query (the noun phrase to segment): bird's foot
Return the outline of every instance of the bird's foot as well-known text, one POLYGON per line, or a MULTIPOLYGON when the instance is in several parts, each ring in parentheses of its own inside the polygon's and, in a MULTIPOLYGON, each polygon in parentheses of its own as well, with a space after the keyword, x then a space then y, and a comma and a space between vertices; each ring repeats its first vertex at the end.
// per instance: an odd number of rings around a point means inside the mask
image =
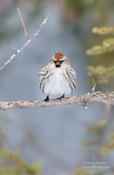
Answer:
POLYGON ((47 96, 44 100, 45 102, 49 102, 49 96, 47 96))
POLYGON ((57 98, 59 100, 60 100, 66 97, 63 95, 62 96, 57 98))

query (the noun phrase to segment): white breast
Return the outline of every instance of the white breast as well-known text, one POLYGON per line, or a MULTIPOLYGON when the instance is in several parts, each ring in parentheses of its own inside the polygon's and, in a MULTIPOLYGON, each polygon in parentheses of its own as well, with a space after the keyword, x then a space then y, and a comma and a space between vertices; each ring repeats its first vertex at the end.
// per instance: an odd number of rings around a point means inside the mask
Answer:
POLYGON ((59 96, 66 95, 70 95, 71 93, 71 89, 68 82, 64 77, 63 72, 63 70, 59 68, 57 68, 54 72, 54 73, 46 84, 44 88, 44 93, 48 95, 59 96))

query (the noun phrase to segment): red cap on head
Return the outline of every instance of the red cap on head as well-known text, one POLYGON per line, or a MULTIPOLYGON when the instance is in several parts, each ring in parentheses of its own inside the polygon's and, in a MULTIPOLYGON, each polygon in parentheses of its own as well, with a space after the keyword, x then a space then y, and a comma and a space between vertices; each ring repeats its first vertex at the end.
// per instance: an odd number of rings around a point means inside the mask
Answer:
POLYGON ((56 53, 54 56, 55 59, 61 59, 65 56, 61 53, 56 53))

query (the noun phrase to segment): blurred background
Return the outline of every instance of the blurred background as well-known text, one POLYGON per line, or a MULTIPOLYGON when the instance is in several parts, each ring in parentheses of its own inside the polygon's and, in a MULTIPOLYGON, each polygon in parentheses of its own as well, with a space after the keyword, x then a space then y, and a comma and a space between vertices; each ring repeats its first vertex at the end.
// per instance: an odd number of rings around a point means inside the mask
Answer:
MULTIPOLYGON (((111 66, 114 62, 114 54, 91 56, 86 56, 86 50, 101 42, 107 36, 100 36, 91 33, 94 26, 100 27, 103 26, 113 26, 114 22, 114 0, 39 0, 0 0, 0 65, 12 55, 15 47, 17 49, 21 47, 25 41, 24 31, 17 13, 17 7, 19 7, 23 16, 30 37, 48 13, 53 14, 49 18, 47 24, 42 28, 39 36, 35 38, 33 42, 17 56, 13 62, 0 72, 0 101, 17 100, 40 100, 45 98, 45 95, 40 91, 39 86, 38 74, 41 68, 46 65, 52 55, 56 52, 63 52, 70 60, 70 61, 77 73, 77 88, 73 95, 80 95, 89 91, 92 87, 91 81, 88 78, 88 71, 87 66, 92 65, 96 66, 98 65, 111 66)), ((60 107, 47 108, 18 109, 0 112, 0 149, 18 153, 23 159, 31 164, 38 162, 42 165, 42 169, 41 174, 46 175, 68 175, 75 174, 77 169, 83 167, 93 171, 101 166, 105 169, 110 168, 114 165, 114 153, 112 152, 105 156, 102 156, 99 151, 103 145, 105 145, 107 136, 113 131, 114 118, 114 110, 111 106, 107 106, 102 104, 88 104, 88 109, 85 111, 82 105, 58 106, 60 107), (90 168, 95 164, 95 168, 90 168)), ((114 87, 113 79, 112 77, 108 79, 108 84, 97 84, 96 90, 108 91, 112 91, 114 87)))

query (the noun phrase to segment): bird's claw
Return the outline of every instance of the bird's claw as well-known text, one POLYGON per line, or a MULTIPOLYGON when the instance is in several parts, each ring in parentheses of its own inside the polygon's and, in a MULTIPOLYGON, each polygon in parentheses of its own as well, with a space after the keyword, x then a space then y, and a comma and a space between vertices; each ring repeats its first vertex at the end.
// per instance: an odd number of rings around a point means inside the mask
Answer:
POLYGON ((59 100, 63 99, 64 97, 64 95, 61 95, 63 96, 56 98, 59 100))
POLYGON ((44 100, 45 102, 49 102, 49 96, 47 96, 44 100))

